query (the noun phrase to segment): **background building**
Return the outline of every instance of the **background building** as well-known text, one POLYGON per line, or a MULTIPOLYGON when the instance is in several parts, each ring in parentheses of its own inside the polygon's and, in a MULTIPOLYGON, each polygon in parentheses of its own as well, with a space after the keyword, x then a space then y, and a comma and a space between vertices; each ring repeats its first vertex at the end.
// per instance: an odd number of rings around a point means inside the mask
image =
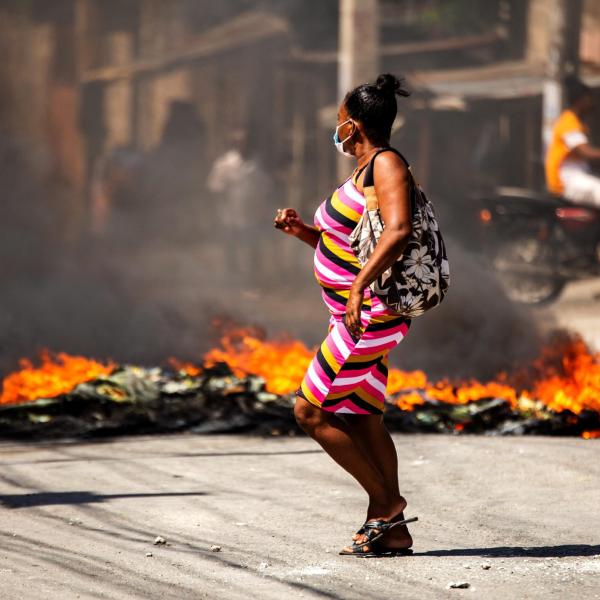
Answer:
MULTIPOLYGON (((126 347, 133 357, 161 358, 175 334, 184 353, 200 346, 215 305, 247 318, 257 314, 277 328, 286 325, 264 302, 276 286, 301 299, 312 280, 310 256, 271 231, 275 207, 295 206, 309 223, 316 206, 354 165, 336 154, 332 141, 337 105, 347 87, 386 71, 406 77, 413 96, 401 100, 391 143, 403 151, 436 204, 449 234, 459 230, 474 187, 500 185, 542 187, 543 122, 549 93, 562 74, 574 71, 596 89, 600 84, 600 6, 592 0, 350 0, 320 2, 300 0, 117 0, 5 0, 0 6, 0 180, 5 210, 0 241, 16 283, 4 298, 6 362, 30 352, 32 340, 112 353, 126 347), (90 328, 87 342, 63 324, 71 314, 79 315, 81 327, 90 328), (124 327, 122 313, 135 315, 124 327), (58 315, 50 327, 47 313, 58 315)), ((309 341, 320 338, 314 325, 295 329, 309 341)), ((590 137, 600 139, 598 115, 590 137)))

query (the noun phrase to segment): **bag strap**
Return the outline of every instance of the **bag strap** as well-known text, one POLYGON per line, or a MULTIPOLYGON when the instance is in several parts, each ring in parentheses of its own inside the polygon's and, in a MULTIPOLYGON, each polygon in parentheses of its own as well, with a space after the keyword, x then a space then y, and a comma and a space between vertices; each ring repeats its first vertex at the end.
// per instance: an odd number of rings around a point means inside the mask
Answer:
POLYGON ((404 156, 397 150, 391 147, 386 147, 378 150, 373 156, 367 165, 363 185, 363 193, 366 199, 366 206, 367 210, 370 210, 378 208, 378 204, 374 186, 374 176, 373 171, 375 158, 381 153, 387 151, 393 151, 402 159, 409 171, 411 178, 411 185, 414 185, 413 175, 410 165, 404 156))
POLYGON ((352 181, 355 185, 358 179, 358 178, 365 168, 366 169, 368 166, 368 164, 360 168, 357 167, 351 176, 352 181))

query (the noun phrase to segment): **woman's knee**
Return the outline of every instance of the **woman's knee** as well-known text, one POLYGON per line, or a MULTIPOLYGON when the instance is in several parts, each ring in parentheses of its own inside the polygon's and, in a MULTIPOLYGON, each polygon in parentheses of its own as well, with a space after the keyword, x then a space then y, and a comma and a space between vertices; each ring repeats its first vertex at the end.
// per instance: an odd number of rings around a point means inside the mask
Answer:
POLYGON ((296 399, 294 407, 294 414, 296 421, 300 427, 306 431, 314 429, 317 426, 324 421, 323 411, 300 396, 296 396, 296 399))
POLYGON ((383 414, 364 415, 360 414, 343 414, 343 419, 348 426, 353 431, 359 431, 363 433, 370 432, 377 434, 379 433, 384 425, 383 418, 383 414))

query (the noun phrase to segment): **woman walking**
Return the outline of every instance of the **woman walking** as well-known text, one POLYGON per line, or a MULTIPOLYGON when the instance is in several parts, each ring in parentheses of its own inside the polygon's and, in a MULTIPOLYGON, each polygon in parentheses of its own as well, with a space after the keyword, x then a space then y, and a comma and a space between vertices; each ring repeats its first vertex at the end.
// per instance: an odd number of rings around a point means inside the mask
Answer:
POLYGON ((383 74, 372 84, 361 85, 348 92, 339 107, 334 142, 337 150, 356 159, 357 165, 351 176, 320 204, 314 215, 314 225, 305 224, 293 208, 280 209, 274 221, 275 226, 315 248, 314 275, 322 289, 322 297, 330 313, 328 334, 313 358, 296 394, 295 418, 304 431, 319 443, 330 456, 356 479, 368 494, 369 501, 364 524, 340 553, 358 556, 382 556, 410 554, 412 542, 404 517, 407 504, 399 489, 397 455, 393 441, 383 421, 389 350, 401 342, 410 328, 411 320, 393 311, 370 291, 369 285, 401 255, 411 235, 411 212, 409 196, 409 173, 406 162, 389 144, 392 124, 397 114, 396 95, 408 96, 399 79, 389 74, 383 74), (367 263, 362 267, 349 244, 349 236, 358 222, 372 193, 376 195, 385 229, 367 263))

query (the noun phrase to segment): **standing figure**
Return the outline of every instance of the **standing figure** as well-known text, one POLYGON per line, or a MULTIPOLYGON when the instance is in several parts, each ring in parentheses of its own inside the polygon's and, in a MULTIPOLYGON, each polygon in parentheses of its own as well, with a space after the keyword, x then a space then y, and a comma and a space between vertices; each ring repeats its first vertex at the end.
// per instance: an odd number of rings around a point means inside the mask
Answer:
POLYGON ((600 161, 600 148, 591 146, 588 139, 588 128, 585 123, 585 119, 596 107, 591 89, 576 78, 570 78, 565 82, 569 107, 562 113, 554 125, 550 144, 547 152, 545 166, 547 187, 550 192, 562 195, 567 199, 577 203, 600 206, 600 178, 592 174, 589 161, 600 161))
POLYGON ((383 421, 384 404, 388 372, 388 352, 405 338, 412 321, 394 312, 370 291, 369 285, 401 255, 412 233, 409 193, 410 175, 406 164, 389 144, 391 128, 397 112, 396 95, 408 96, 399 79, 389 74, 379 75, 376 83, 360 85, 347 93, 339 107, 334 142, 338 151, 355 159, 358 165, 351 176, 320 204, 314 215, 314 225, 305 224, 293 208, 280 209, 274 221, 275 226, 315 248, 314 259, 314 275, 322 290, 322 298, 330 314, 328 333, 312 360, 296 394, 295 417, 302 429, 319 443, 329 455, 358 481, 369 496, 365 522, 353 537, 353 544, 344 548, 339 554, 359 556, 382 556, 410 554, 412 542, 403 513, 408 503, 399 490, 397 456, 394 443, 383 421), (385 228, 368 262, 362 268, 349 243, 349 236, 359 221, 367 203, 363 189, 365 169, 373 159, 375 191, 385 228))
POLYGON ((225 267, 230 279, 240 281, 246 289, 252 289, 261 281, 264 253, 264 241, 261 235, 264 226, 265 208, 269 206, 271 191, 270 179, 257 157, 252 155, 248 130, 239 128, 231 133, 232 146, 215 160, 208 174, 207 186, 216 198, 216 215, 219 225, 229 242, 223 246, 225 267))

